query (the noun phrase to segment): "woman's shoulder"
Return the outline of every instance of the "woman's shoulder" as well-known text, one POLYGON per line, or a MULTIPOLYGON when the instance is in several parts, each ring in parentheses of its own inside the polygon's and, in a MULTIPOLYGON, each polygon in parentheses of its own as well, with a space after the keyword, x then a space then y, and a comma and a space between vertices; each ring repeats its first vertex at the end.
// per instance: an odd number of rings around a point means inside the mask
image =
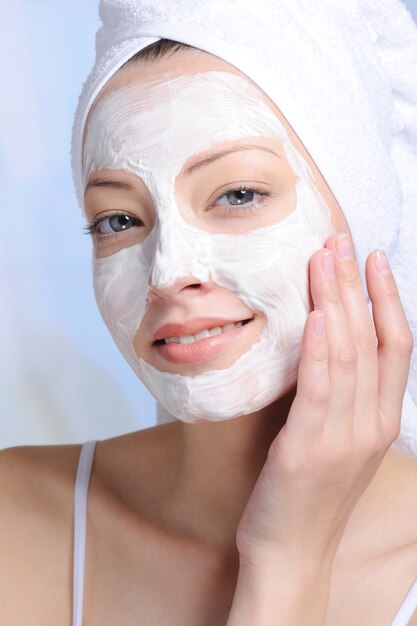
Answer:
POLYGON ((414 541, 417 545, 417 457, 410 454, 397 448, 391 447, 391 458, 385 469, 387 479, 393 499, 393 503, 392 510, 397 512, 397 519, 402 519, 405 524, 408 519, 410 523, 406 526, 410 538, 410 542, 414 541))
MULTIPOLYGON (((401 450, 391 447, 375 477, 350 517, 334 563, 327 623, 350 626, 356 624, 360 614, 363 624, 385 624, 390 623, 417 578, 417 458, 401 450)), ((417 610, 416 608, 408 626, 417 626, 417 610)))
MULTIPOLYGON (((0 450, 0 623, 64 624, 67 616, 69 621, 72 612, 74 487, 82 444, 42 445, 20 446, 0 450)), ((96 494, 108 494, 118 490, 131 474, 132 464, 145 492, 155 481, 164 482, 159 470, 165 467, 165 459, 169 457, 172 425, 166 424, 99 441, 94 456, 93 477, 96 494)))
MULTIPOLYGON (((73 509, 73 495, 77 470, 83 444, 66 444, 62 445, 26 445, 0 449, 0 501, 2 505, 0 512, 0 525, 4 521, 8 522, 9 516, 15 513, 19 515, 30 515, 31 519, 27 520, 31 527, 38 517, 53 516, 68 520, 73 509)), ((172 424, 164 424, 98 441, 95 459, 99 454, 99 468, 94 473, 112 476, 116 465, 129 471, 131 461, 137 459, 145 469, 157 457, 164 458, 164 453, 172 440, 169 434, 172 430, 172 424)))
POLYGON ((45 529, 51 530, 53 525, 69 526, 73 507, 72 496, 76 472, 81 448, 81 444, 71 444, 67 445, 32 445, 7 448, 0 451, 0 539, 3 555, 6 548, 13 548, 13 543, 23 542, 26 538, 35 539, 37 531, 45 529))
POLYGON ((0 591, 1 623, 63 623, 61 608, 68 604, 68 616, 70 612, 71 581, 73 488, 81 444, 69 445, 19 446, 0 450, 0 591))
POLYGON ((417 458, 397 448, 391 446, 382 463, 374 479, 356 506, 348 522, 345 534, 346 541, 341 551, 345 556, 354 555, 361 555, 366 561, 385 554, 392 554, 398 551, 417 549, 417 458))
MULTIPOLYGON (((0 546, 3 558, 7 547, 13 560, 13 544, 25 541, 36 541, 36 533, 55 528, 65 532, 72 531, 75 480, 81 452, 82 444, 67 444, 63 445, 26 445, 7 448, 0 450, 0 546)), ((128 476, 133 462, 137 462, 137 469, 142 469, 145 474, 160 459, 165 458, 165 453, 169 445, 167 434, 172 428, 170 424, 157 426, 99 441, 94 456, 94 472, 96 481, 106 486, 110 486, 111 481, 121 473, 128 476)))
POLYGON ((52 499, 54 487, 58 493, 54 495, 59 496, 65 486, 69 486, 73 483, 82 444, 68 444, 66 445, 31 445, 6 448, 0 451, 0 483, 1 501, 9 503, 11 514, 15 507, 19 507, 19 512, 22 513, 22 507, 27 508, 28 512, 32 507, 35 514, 43 509, 41 505, 49 501, 50 509, 57 509, 64 502, 64 498, 52 499))

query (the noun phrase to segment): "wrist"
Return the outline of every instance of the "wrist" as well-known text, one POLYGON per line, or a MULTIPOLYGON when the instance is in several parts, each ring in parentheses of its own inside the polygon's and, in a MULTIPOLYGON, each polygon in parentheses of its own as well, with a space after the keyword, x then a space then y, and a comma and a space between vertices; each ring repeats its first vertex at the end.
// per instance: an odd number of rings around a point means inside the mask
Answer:
POLYGON ((321 626, 325 623, 330 589, 330 570, 312 566, 304 567, 303 563, 298 564, 281 562, 273 567, 269 564, 249 563, 243 559, 239 570, 239 574, 230 614, 226 626, 251 626, 255 624, 259 626, 297 626, 307 623, 311 626, 321 626))
POLYGON ((268 549, 255 550, 248 553, 239 552, 239 565, 241 574, 250 577, 255 576, 261 579, 270 579, 292 578, 315 583, 323 582, 325 584, 329 583, 331 576, 335 554, 334 552, 325 554, 320 552, 316 554, 312 551, 302 550, 299 547, 295 550, 291 550, 287 547, 278 550, 268 549))

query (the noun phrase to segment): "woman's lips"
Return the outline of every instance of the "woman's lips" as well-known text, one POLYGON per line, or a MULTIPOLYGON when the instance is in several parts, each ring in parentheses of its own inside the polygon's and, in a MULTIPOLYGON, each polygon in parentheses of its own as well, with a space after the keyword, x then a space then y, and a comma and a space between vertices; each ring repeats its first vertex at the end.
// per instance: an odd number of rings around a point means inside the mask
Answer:
POLYGON ((180 344, 182 343, 173 343, 154 345, 154 347, 164 359, 172 363, 181 364, 203 362, 214 358, 231 344, 243 332, 245 332, 245 328, 251 325, 252 319, 240 327, 221 334, 210 337, 203 338, 192 343, 180 344))

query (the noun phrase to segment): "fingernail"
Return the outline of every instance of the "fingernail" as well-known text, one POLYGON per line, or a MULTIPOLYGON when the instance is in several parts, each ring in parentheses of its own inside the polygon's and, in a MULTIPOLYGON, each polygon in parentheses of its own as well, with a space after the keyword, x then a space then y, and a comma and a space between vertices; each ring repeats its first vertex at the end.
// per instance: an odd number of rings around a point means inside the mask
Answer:
POLYGON ((322 259, 322 265, 323 271, 326 277, 330 278, 334 276, 334 264, 333 253, 330 251, 328 251, 323 254, 322 259))
POLYGON ((377 251, 374 256, 374 262, 375 268, 380 275, 384 276, 388 276, 391 272, 386 255, 383 251, 377 251))
POLYGON ((343 260, 353 260, 354 256, 353 246, 350 238, 347 234, 343 234, 336 238, 336 249, 339 257, 343 260))
POLYGON ((324 338, 325 334, 325 318, 324 314, 320 313, 320 314, 314 316, 314 321, 313 325, 314 329, 314 333, 317 338, 324 338))

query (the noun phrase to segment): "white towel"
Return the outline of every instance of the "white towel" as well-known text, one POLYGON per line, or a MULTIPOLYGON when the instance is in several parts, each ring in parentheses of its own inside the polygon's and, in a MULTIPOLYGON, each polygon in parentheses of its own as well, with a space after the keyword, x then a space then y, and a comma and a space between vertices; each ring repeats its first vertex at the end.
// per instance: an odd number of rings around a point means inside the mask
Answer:
MULTIPOLYGON (((103 85, 133 54, 162 37, 182 42, 212 53, 230 63, 246 74, 266 93, 282 112, 308 150, 344 212, 350 228, 363 278, 366 257, 373 249, 384 248, 394 271, 408 320, 417 342, 417 29, 407 8, 397 0, 100 0, 101 27, 96 37, 96 62, 82 90, 74 122, 72 152, 74 179, 79 200, 82 206, 81 157, 82 139, 86 117, 94 99, 103 85)), ((403 409, 401 433, 393 445, 417 457, 417 360, 415 350, 403 409)), ((158 422, 175 419, 162 408, 158 407, 158 422)))

